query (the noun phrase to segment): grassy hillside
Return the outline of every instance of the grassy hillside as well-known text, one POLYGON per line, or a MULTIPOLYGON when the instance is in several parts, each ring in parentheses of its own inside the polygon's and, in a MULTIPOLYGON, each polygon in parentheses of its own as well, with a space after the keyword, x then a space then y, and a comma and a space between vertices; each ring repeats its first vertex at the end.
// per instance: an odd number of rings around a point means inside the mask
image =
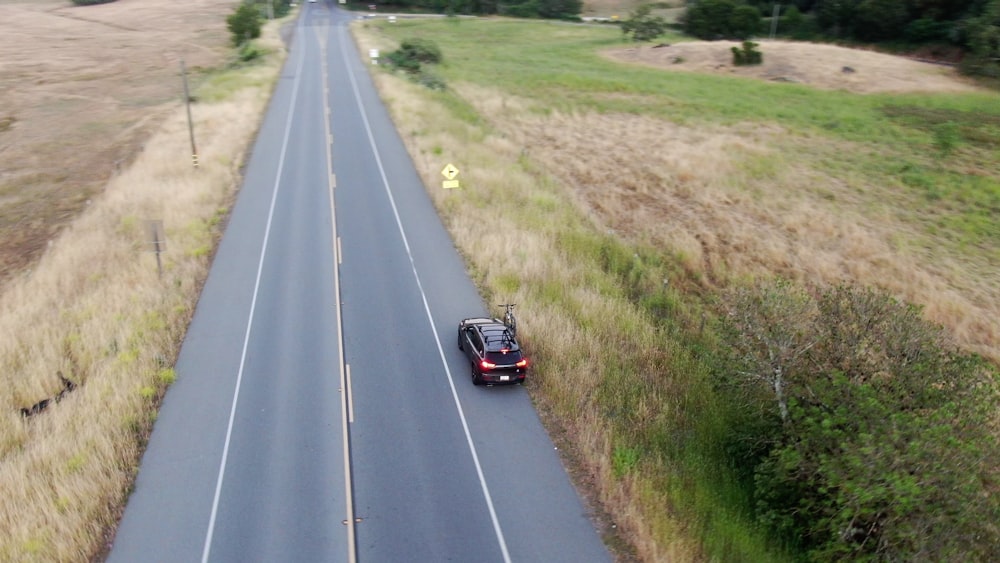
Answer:
POLYGON ((880 288, 925 307, 924 316, 945 325, 964 347, 1000 360, 1000 280, 994 275, 1000 259, 1000 231, 994 218, 1000 206, 1000 171, 995 164, 1000 108, 996 94, 866 96, 737 78, 672 72, 612 62, 599 51, 623 45, 619 29, 548 23, 451 20, 368 22, 356 28, 362 48, 394 49, 403 38, 427 38, 441 47, 445 63, 429 70, 449 85, 446 91, 430 91, 383 71, 375 76, 436 202, 488 299, 512 299, 518 303, 524 338, 536 359, 532 396, 558 420, 588 474, 596 475, 596 493, 641 559, 782 560, 789 556, 754 523, 752 500, 740 482, 745 460, 726 456, 728 412, 702 351, 715 347, 714 304, 731 287, 749 279, 779 275, 813 287, 848 282, 880 288), (436 190, 439 169, 449 161, 462 170, 463 190, 436 190))

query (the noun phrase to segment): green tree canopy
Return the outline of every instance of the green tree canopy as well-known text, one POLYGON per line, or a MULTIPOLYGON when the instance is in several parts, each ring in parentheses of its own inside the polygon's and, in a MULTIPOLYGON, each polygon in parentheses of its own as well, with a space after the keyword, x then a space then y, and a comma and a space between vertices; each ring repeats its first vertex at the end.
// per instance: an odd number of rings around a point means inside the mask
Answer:
POLYGON ((688 7, 681 19, 685 32, 696 37, 707 40, 722 39, 747 39, 759 33, 762 23, 758 9, 748 5, 742 0, 702 0, 697 3, 688 7))
POLYGON ((970 74, 982 75, 1000 79, 1000 0, 991 0, 985 7, 982 15, 967 21, 965 29, 970 51, 962 66, 964 71, 970 74))
POLYGON ((743 462, 756 456, 754 486, 759 520, 816 560, 980 561, 990 559, 992 546, 1000 545, 1000 500, 994 492, 1000 478, 1000 453, 994 433, 1000 383, 996 369, 978 357, 956 350, 941 327, 925 322, 919 308, 899 302, 884 292, 847 286, 829 289, 816 296, 785 281, 738 289, 729 298, 727 341, 732 342, 734 355, 722 375, 721 389, 743 389, 744 398, 733 401, 737 405, 756 405, 759 418, 776 420, 776 425, 757 424, 754 436, 741 436, 747 450, 739 457, 743 462), (769 444, 761 456, 760 444, 769 444))
POLYGON ((241 3, 231 15, 227 17, 227 25, 231 35, 231 39, 233 44, 238 46, 249 40, 259 38, 261 31, 261 16, 259 11, 255 6, 245 3, 241 3))

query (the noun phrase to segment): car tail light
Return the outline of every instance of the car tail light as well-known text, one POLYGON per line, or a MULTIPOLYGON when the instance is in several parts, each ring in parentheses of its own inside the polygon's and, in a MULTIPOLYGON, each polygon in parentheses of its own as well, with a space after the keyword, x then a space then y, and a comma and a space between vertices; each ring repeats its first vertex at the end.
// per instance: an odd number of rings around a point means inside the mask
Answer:
POLYGON ((516 367, 521 368, 523 368, 527 366, 528 362, 526 358, 524 358, 516 363, 516 367))
POLYGON ((488 362, 489 361, 483 360, 482 360, 480 366, 484 369, 492 369, 496 367, 496 364, 488 362))

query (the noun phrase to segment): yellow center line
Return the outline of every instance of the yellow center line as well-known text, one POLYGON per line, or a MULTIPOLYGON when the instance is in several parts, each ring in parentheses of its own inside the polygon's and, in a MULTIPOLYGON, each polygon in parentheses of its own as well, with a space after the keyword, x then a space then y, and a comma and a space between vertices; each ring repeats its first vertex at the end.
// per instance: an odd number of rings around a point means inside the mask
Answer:
MULTIPOLYGON (((321 52, 321 72, 323 88, 324 126, 327 141, 326 154, 329 181, 328 188, 331 216, 331 236, 337 258, 333 276, 335 312, 338 338, 338 359, 340 386, 343 460, 346 512, 346 516, 343 522, 347 529, 348 563, 356 563, 357 559, 355 537, 355 519, 353 503, 353 493, 350 456, 349 424, 353 422, 353 403, 350 396, 350 370, 345 361, 343 346, 343 320, 342 316, 339 267, 341 263, 340 242, 337 232, 334 192, 335 186, 331 151, 333 139, 330 129, 329 83, 327 72, 326 37, 317 30, 321 52)), ((322 26, 322 30, 329 30, 328 26, 322 26)))

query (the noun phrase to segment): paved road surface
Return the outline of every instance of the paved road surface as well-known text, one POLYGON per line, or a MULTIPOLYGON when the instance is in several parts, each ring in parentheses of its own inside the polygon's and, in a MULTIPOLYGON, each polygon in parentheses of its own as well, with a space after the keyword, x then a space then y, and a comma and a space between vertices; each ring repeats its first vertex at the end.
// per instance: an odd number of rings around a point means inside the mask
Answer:
POLYGON ((585 562, 610 560, 523 388, 474 388, 469 379, 469 365, 455 345, 457 320, 487 311, 428 198, 346 28, 353 16, 325 3, 307 3, 295 28, 290 55, 272 100, 247 169, 247 175, 178 360, 178 380, 167 394, 109 558, 113 561, 351 561, 379 562, 496 561, 585 562))

